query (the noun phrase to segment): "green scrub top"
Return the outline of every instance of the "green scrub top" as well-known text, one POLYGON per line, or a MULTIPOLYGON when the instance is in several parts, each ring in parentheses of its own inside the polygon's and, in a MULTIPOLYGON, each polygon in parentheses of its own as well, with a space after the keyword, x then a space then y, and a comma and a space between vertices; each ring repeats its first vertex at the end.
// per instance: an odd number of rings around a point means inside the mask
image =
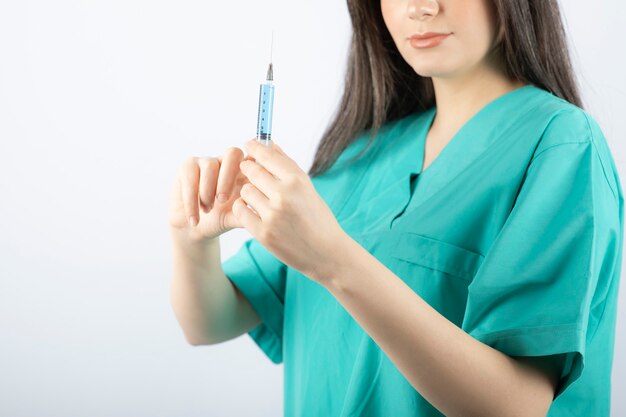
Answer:
MULTIPOLYGON (((548 416, 609 416, 610 385, 623 233, 623 197, 616 167, 600 127, 588 113, 536 86, 526 84, 489 102, 460 129, 430 165, 422 172, 425 138, 436 112, 435 107, 386 124, 365 156, 354 162, 349 161, 367 142, 367 132, 345 149, 330 170, 311 181, 332 210, 343 229, 439 312, 476 339, 510 356, 550 356, 560 370, 560 383, 548 416)), ((263 322, 248 333, 274 364, 284 363, 284 412, 286 416, 382 417, 441 416, 412 386, 365 331, 324 287, 282 263, 253 238, 222 264, 224 272, 245 295, 263 322)))

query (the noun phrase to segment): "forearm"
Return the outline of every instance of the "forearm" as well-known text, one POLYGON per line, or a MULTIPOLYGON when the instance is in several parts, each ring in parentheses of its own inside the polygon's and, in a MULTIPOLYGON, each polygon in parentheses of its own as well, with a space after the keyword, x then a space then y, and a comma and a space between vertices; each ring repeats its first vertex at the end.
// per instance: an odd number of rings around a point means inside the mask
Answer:
MULTIPOLYGON (((246 306, 238 301, 238 295, 234 287, 221 268, 221 261, 219 237, 202 244, 191 242, 179 237, 176 231, 172 229, 173 272, 170 291, 171 303, 177 319, 189 343, 196 345, 203 344, 212 344, 231 339, 241 334, 255 323, 243 323, 239 309, 246 306)), ((242 317, 251 317, 249 313, 242 317)))
POLYGON ((430 306, 398 277, 352 239, 346 237, 341 261, 332 265, 320 280, 381 348, 416 390, 435 407, 447 416, 545 416, 552 400, 552 390, 544 376, 534 369, 476 340, 430 306))

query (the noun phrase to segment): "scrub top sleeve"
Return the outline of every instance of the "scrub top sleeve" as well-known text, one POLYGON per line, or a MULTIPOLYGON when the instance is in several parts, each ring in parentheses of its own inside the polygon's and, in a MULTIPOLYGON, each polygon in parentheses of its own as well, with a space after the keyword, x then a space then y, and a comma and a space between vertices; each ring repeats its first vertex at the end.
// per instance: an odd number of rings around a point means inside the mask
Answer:
POLYGON ((222 268, 225 274, 240 290, 247 299, 262 321, 260 325, 248 332, 251 337, 272 362, 279 364, 283 362, 282 351, 284 312, 284 301, 287 267, 256 240, 252 238, 243 243, 239 250, 232 256, 222 263, 222 268))
POLYGON ((510 214, 484 259, 468 288, 468 298, 462 328, 475 338, 510 356, 551 356, 553 363, 560 371, 560 379, 555 398, 579 377, 584 367, 586 340, 592 340, 603 309, 615 266, 620 233, 619 204, 608 182, 594 142, 588 141, 556 144, 541 150, 531 161, 510 214))

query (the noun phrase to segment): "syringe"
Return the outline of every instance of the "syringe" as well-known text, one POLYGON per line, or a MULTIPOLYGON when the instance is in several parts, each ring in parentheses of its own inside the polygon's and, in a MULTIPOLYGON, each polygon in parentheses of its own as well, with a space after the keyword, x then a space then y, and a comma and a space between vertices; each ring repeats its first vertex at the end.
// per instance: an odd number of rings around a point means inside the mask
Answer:
MULTIPOLYGON (((257 130, 256 140, 261 143, 269 147, 273 146, 272 145, 271 135, 272 131, 272 121, 274 96, 273 69, 271 51, 270 56, 270 61, 266 77, 266 81, 260 85, 258 109, 257 130)), ((273 48, 273 34, 272 36, 272 50, 273 48)))

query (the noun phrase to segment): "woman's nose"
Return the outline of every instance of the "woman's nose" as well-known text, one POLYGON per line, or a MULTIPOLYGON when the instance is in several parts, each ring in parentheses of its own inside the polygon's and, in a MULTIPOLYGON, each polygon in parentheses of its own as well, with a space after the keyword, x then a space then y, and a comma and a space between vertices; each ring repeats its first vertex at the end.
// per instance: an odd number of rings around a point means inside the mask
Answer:
POLYGON ((436 15, 439 11, 439 4, 437 0, 409 0, 407 10, 410 19, 425 20, 430 19, 436 15))

